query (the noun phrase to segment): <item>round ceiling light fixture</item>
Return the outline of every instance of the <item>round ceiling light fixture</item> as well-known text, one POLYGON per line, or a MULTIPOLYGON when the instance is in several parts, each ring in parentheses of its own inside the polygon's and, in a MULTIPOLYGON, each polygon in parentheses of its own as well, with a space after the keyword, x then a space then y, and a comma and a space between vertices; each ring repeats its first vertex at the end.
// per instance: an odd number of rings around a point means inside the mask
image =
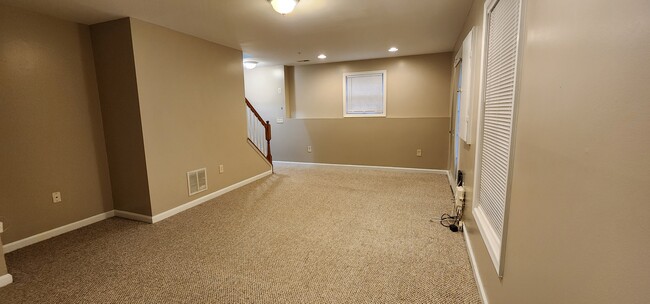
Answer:
POLYGON ((391 47, 391 49, 390 47, 388 51, 390 52, 394 52, 393 53, 398 51, 398 48, 394 47, 391 47))
POLYGON ((243 64, 245 68, 250 70, 255 68, 257 66, 258 62, 256 61, 246 60, 248 61, 244 61, 243 64))
POLYGON ((328 57, 324 54, 321 54, 317 56, 317 58, 322 60, 327 58, 328 57))
POLYGON ((266 0, 270 2, 274 10, 283 15, 284 15, 288 14, 292 12, 299 1, 300 0, 266 0))

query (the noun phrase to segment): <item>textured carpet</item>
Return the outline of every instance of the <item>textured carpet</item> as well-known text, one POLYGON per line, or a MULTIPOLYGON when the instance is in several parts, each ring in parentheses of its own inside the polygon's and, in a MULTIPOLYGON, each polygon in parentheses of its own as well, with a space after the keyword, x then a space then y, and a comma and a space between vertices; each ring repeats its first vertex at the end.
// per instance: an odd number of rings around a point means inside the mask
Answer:
POLYGON ((0 303, 480 303, 462 236, 428 220, 451 209, 451 195, 446 176, 433 174, 393 172, 364 169, 279 165, 273 175, 153 225, 113 218, 10 253, 6 256, 9 270, 16 282, 0 290, 0 303))

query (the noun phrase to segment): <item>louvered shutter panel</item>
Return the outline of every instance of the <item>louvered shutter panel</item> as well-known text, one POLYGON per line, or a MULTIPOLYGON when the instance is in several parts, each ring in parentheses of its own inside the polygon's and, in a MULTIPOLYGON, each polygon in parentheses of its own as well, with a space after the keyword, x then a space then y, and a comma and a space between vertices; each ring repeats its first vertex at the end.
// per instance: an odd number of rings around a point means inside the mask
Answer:
POLYGON ((485 91, 483 110, 482 141, 480 182, 478 206, 483 211, 488 222, 500 240, 503 234, 506 199, 508 191, 509 168, 513 123, 513 115, 515 91, 515 79, 517 61, 520 14, 520 0, 499 0, 488 15, 487 60, 485 91))
POLYGON ((370 73, 372 74, 352 75, 346 76, 347 84, 347 114, 365 114, 369 113, 374 114, 379 114, 384 113, 383 104, 383 91, 384 77, 383 73, 370 73))

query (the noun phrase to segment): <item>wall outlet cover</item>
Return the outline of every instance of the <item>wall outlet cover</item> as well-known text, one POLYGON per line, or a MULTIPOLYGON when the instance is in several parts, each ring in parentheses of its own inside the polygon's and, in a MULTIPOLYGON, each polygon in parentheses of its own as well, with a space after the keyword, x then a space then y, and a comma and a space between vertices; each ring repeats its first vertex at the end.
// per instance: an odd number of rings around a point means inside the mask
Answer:
POLYGON ((53 203, 58 203, 62 201, 61 193, 59 192, 53 192, 52 195, 52 199, 53 203))

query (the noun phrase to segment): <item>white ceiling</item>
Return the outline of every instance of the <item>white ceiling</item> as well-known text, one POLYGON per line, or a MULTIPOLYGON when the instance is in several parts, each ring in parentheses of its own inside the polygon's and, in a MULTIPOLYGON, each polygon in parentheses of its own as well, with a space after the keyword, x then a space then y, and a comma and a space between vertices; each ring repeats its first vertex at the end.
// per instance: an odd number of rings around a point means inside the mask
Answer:
POLYGON ((266 0, 0 0, 2 3, 85 24, 93 24, 129 16, 166 27, 240 50, 251 55, 265 65, 280 64, 294 65, 300 59, 310 59, 312 63, 321 63, 315 56, 324 52, 328 57, 325 62, 355 60, 451 51, 470 8, 472 0, 301 0, 293 13, 284 16, 275 12, 266 0), (397 46, 399 50, 395 55, 386 51, 391 46, 397 46))

